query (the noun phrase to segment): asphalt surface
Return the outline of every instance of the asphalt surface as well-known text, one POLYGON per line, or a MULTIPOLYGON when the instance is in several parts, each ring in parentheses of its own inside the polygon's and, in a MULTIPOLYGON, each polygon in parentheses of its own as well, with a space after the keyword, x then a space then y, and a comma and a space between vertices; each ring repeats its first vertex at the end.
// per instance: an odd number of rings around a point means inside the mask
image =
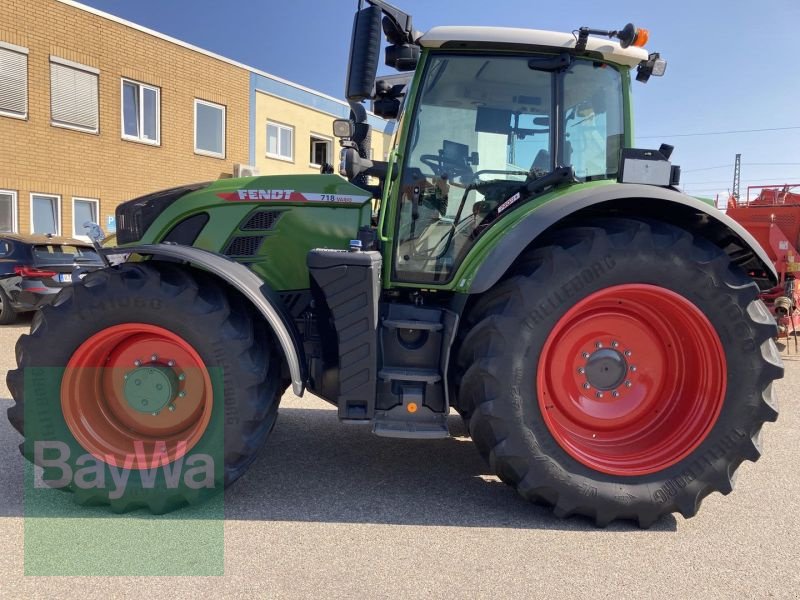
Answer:
MULTIPOLYGON (((800 355, 785 355, 786 378, 777 384, 782 408, 778 422, 764 427, 764 456, 757 464, 745 463, 740 469, 732 496, 711 495, 696 518, 665 517, 647 532, 622 522, 600 531, 584 519, 557 520, 546 508, 529 505, 490 474, 467 437, 423 443, 376 438, 365 429, 340 425, 332 408, 316 398, 285 396, 276 430, 249 473, 225 494, 224 575, 213 577, 24 577, 22 463, 16 448, 20 440, 4 414, 11 401, 3 376, 13 365, 15 340, 28 326, 0 327, 0 575, 0 598, 104 598, 371 597, 680 598, 800 598, 800 355)), ((463 434, 459 421, 453 417, 450 429, 463 434)))

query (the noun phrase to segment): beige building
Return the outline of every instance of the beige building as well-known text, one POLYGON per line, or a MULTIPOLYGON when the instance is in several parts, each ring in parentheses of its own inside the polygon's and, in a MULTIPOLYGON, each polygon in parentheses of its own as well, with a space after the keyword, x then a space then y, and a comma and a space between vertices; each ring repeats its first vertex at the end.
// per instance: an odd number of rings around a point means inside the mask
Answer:
MULTIPOLYGON (((346 103, 69 0, 3 0, 0 4, 0 137, 5 141, 0 150, 0 231, 48 233, 67 236, 83 235, 83 222, 94 219, 113 232, 115 207, 122 201, 159 189, 248 172, 241 168, 252 164, 261 174, 316 173, 321 162, 337 163, 338 148, 331 135, 332 119, 348 116, 346 103)), ((388 147, 389 123, 372 116, 374 156, 382 159, 388 147)))

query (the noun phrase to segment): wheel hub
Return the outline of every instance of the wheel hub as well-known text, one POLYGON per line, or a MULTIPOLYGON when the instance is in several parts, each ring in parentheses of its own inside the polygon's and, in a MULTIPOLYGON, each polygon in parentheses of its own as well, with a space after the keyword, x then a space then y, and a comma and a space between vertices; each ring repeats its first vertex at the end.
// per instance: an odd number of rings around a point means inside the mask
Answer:
POLYGON ((601 348, 592 353, 588 359, 584 368, 587 381, 591 388, 603 391, 611 391, 621 386, 625 380, 628 370, 628 364, 623 354, 616 349, 608 348, 601 348))
POLYGON ((158 365, 150 365, 145 367, 139 367, 125 375, 124 397, 129 406, 135 410, 143 413, 156 414, 171 404, 178 394, 179 384, 178 377, 172 369, 166 366, 158 365))

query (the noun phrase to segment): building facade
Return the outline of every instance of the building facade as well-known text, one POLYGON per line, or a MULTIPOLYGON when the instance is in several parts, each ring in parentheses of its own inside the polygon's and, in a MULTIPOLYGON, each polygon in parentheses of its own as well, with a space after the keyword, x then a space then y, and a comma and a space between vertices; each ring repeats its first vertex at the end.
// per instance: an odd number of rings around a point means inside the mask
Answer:
MULTIPOLYGON (((254 166, 260 174, 317 173, 321 162, 335 163, 336 146, 331 135, 332 119, 346 117, 350 110, 344 102, 69 0, 4 0, 0 5, 0 140, 0 231, 82 236, 84 221, 99 221, 107 230, 114 231, 113 212, 119 203, 142 194, 182 184, 233 176, 244 165, 254 166)), ((372 116, 374 156, 385 156, 391 131, 389 123, 372 116)))

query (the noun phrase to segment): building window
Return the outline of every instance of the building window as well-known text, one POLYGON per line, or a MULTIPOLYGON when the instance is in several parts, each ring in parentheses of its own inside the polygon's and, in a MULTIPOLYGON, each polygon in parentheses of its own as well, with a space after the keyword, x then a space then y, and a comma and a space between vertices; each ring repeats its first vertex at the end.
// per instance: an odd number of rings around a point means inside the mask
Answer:
POLYGON ((310 139, 310 159, 309 161, 311 166, 318 167, 324 164, 332 164, 331 156, 332 154, 332 140, 316 135, 312 135, 310 139))
POLYGON ((76 238, 85 240, 89 240, 85 226, 86 222, 98 223, 99 205, 99 200, 95 199, 73 197, 73 230, 72 235, 76 238))
POLYGON ((60 196, 43 194, 31 194, 31 233, 36 234, 52 234, 56 236, 61 236, 60 221, 60 196))
POLYGON ((16 216, 17 210, 17 193, 13 191, 0 190, 0 233, 15 233, 17 230, 17 220, 16 216))
POLYGON ((225 154, 225 133, 226 111, 224 106, 197 99, 195 99, 195 153, 223 158, 225 154))
POLYGON ((98 99, 98 70, 62 59, 50 56, 51 84, 51 116, 53 125, 60 126, 95 133, 99 132, 98 99))
POLYGON ((289 161, 293 161, 293 138, 294 131, 292 127, 268 121, 266 126, 267 136, 267 142, 266 155, 269 157, 289 161))
POLYGON ((27 74, 28 50, 23 48, 0 42, 0 114, 23 119, 27 118, 28 102, 28 91, 27 74))
POLYGON ((124 79, 122 79, 122 138, 157 145, 160 141, 160 92, 159 88, 124 79))

